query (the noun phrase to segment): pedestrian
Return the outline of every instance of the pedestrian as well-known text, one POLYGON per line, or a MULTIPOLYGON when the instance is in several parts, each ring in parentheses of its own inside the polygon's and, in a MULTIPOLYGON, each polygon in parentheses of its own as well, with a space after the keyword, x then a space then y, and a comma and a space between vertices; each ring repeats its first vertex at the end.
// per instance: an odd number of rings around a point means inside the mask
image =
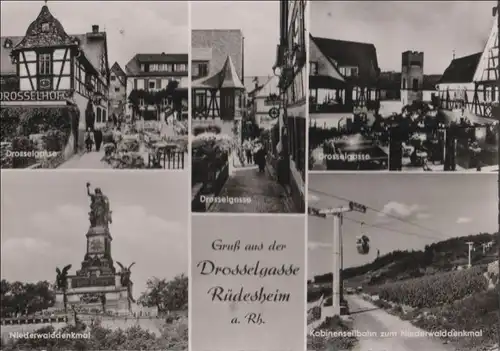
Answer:
POLYGON ((102 144, 103 139, 103 135, 102 131, 98 128, 99 129, 94 130, 94 138, 96 147, 96 151, 99 152, 102 144))
POLYGON ((266 161, 266 154, 265 150, 262 145, 263 144, 260 144, 256 147, 258 148, 257 150, 254 154, 254 158, 256 163, 257 164, 259 169, 259 173, 263 173, 265 171, 266 161))
POLYGON ((93 137, 92 130, 89 126, 85 135, 85 141, 87 152, 91 152, 93 147, 94 142, 93 137))
POLYGON ((245 153, 247 165, 248 163, 249 165, 253 163, 252 149, 252 145, 249 139, 246 139, 243 144, 243 148, 245 153))

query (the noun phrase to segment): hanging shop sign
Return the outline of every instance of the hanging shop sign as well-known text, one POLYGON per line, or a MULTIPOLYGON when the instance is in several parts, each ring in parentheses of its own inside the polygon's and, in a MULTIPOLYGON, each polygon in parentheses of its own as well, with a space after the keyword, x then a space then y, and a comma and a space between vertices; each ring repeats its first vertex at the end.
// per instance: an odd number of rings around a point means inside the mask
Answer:
POLYGON ((0 93, 0 102, 6 102, 37 101, 64 101, 72 96, 71 95, 70 91, 10 91, 4 91, 0 93))

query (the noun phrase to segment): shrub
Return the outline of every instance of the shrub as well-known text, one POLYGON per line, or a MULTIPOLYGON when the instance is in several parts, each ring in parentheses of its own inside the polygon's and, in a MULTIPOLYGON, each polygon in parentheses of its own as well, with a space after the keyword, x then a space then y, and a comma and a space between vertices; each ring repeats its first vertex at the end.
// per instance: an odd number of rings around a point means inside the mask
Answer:
MULTIPOLYGON (((307 341, 307 349, 318 350, 349 350, 355 347, 357 341, 356 337, 352 336, 325 337, 323 336, 308 336, 307 341)), ((335 316, 333 317, 327 317, 325 320, 316 330, 322 330, 326 332, 348 332, 353 330, 346 323, 341 320, 339 316, 335 316)))
POLYGON ((221 133, 221 129, 219 126, 215 125, 209 125, 205 126, 195 126, 193 129, 193 135, 196 136, 205 133, 210 133, 219 134, 221 133))

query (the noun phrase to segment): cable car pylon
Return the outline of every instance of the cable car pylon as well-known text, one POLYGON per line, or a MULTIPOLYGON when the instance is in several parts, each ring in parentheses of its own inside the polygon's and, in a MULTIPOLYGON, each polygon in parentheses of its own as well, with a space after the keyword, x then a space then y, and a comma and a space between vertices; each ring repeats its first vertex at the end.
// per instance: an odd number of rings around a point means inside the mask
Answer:
MULTIPOLYGON (((320 208, 308 207, 308 214, 325 219, 331 216, 333 219, 333 252, 332 289, 332 316, 336 315, 340 316, 341 312, 341 303, 343 292, 343 285, 341 277, 341 273, 343 264, 342 259, 342 226, 344 214, 350 212, 357 212, 366 213, 366 206, 353 202, 349 202, 349 206, 346 206, 334 208, 320 208)), ((365 245, 369 244, 367 240, 365 245)), ((368 239, 364 234, 363 236, 368 239)))

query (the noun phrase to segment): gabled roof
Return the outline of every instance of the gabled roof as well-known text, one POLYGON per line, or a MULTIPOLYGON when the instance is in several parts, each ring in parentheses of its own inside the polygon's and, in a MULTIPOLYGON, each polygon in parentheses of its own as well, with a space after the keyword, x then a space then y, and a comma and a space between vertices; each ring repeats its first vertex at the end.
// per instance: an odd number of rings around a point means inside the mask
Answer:
POLYGON ((125 67, 126 75, 129 76, 152 76, 150 75, 159 76, 184 76, 187 74, 184 72, 143 72, 141 69, 141 64, 147 63, 150 64, 181 63, 188 64, 188 54, 171 54, 161 53, 159 54, 137 54, 129 61, 125 67))
POLYGON ((1 37, 0 62, 0 74, 16 74, 16 65, 12 64, 10 57, 11 51, 42 47, 79 46, 84 56, 94 67, 100 73, 102 64, 108 70, 106 33, 102 32, 71 35, 67 34, 62 25, 50 12, 47 6, 43 6, 39 15, 29 26, 26 32, 25 36, 5 37, 1 37), (13 40, 13 49, 4 48, 5 39, 13 40), (42 23, 49 23, 49 32, 42 32, 42 23))
POLYGON ((358 67, 359 71, 358 77, 347 77, 347 80, 351 80, 365 82, 375 82, 380 72, 377 56, 376 49, 373 44, 356 42, 325 38, 315 37, 310 34, 310 39, 316 44, 319 49, 327 58, 338 66, 353 66, 358 67))
POLYGON ((111 71, 117 76, 121 77, 125 77, 126 75, 125 73, 121 67, 118 62, 115 62, 111 68, 111 71))
POLYGON ((459 58, 453 59, 448 67, 447 67, 438 83, 467 83, 472 82, 480 59, 483 52, 478 53, 459 58))
POLYGON ((270 96, 272 94, 279 96, 280 91, 279 90, 278 86, 279 82, 279 77, 275 76, 270 76, 272 77, 268 77, 268 79, 265 83, 258 91, 255 95, 256 98, 261 98, 265 97, 266 98, 270 96))
POLYGON ((74 39, 69 36, 65 31, 62 25, 50 12, 46 5, 42 7, 42 8, 38 16, 29 26, 23 39, 15 46, 14 50, 28 49, 42 47, 67 46, 74 45, 74 39), (42 32, 42 24, 48 24, 48 32, 42 32))
POLYGON ((17 74, 17 69, 16 65, 12 63, 10 55, 12 49, 25 37, 21 36, 10 36, 8 37, 0 37, 0 75, 17 74), (12 42, 12 46, 9 48, 5 48, 5 43, 8 39, 12 42))
POLYGON ((192 88, 219 89, 227 88, 238 89, 244 90, 245 88, 243 84, 239 78, 234 65, 230 56, 227 56, 226 60, 222 69, 222 70, 211 76, 198 79, 192 82, 192 88))

